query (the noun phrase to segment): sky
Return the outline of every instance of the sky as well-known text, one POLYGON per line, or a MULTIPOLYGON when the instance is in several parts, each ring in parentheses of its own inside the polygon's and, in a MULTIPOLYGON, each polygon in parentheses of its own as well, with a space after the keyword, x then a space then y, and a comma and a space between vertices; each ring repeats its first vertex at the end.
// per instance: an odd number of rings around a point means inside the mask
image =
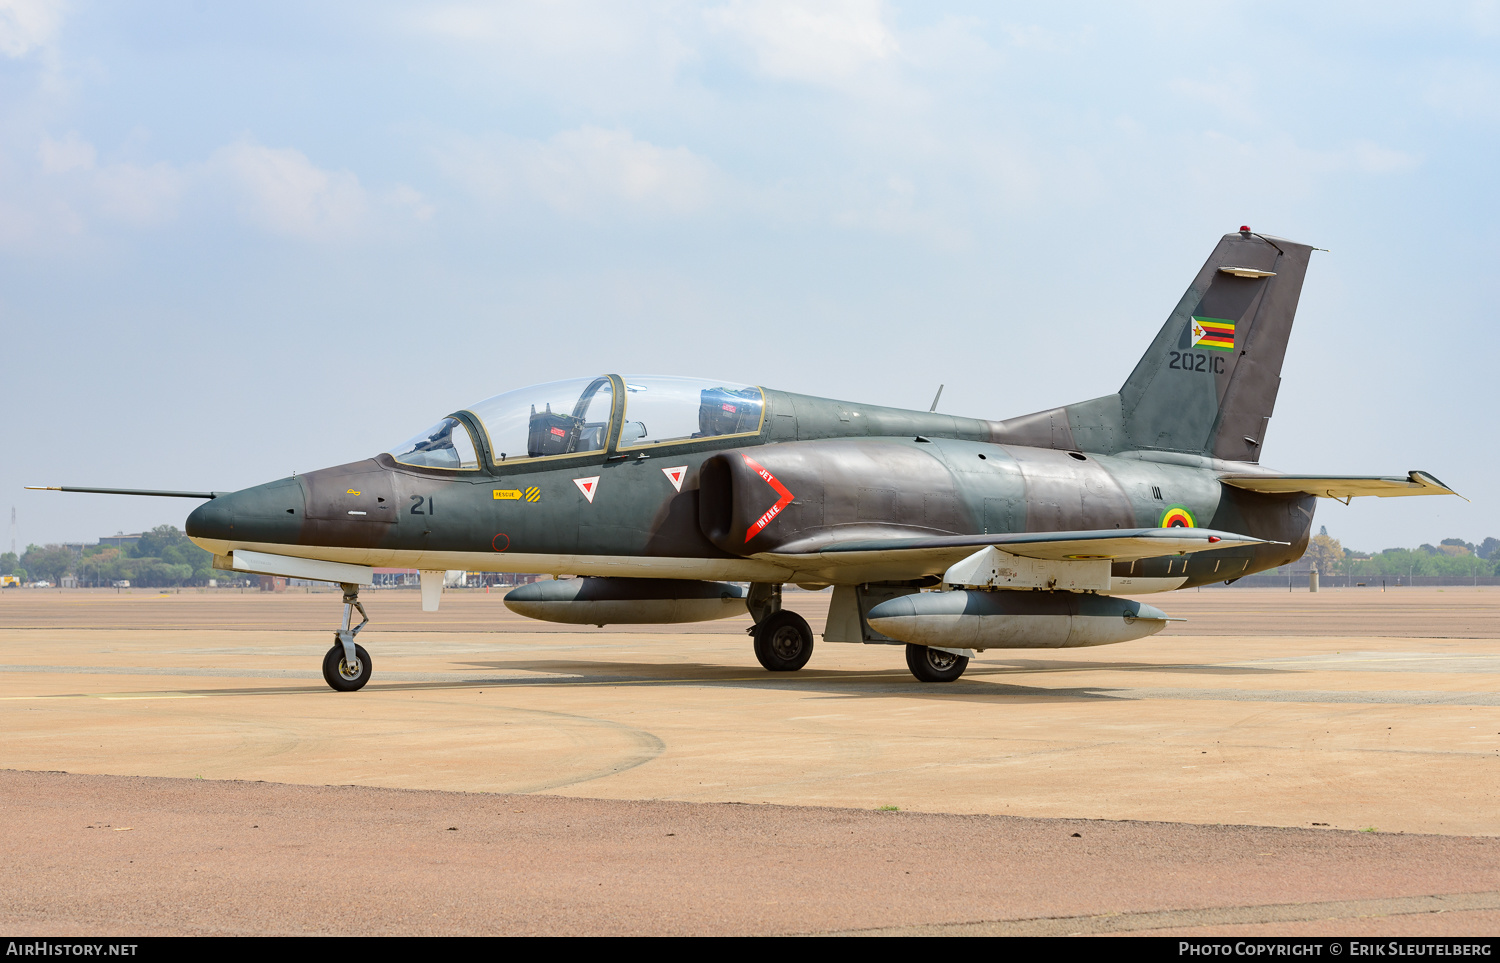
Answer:
POLYGON ((870 403, 926 408, 941 383, 943 412, 1004 418, 1116 391, 1221 235, 1240 226, 1316 245, 1262 462, 1288 472, 1399 474, 1423 468, 1469 497, 1321 502, 1316 522, 1360 550, 1500 534, 1495 429, 1500 242, 1500 3, 880 3, 873 0, 446 4, 0 1, 0 494, 0 510, 16 508, 18 547, 181 523, 196 502, 22 491, 49 483, 226 491, 375 454, 475 400, 528 384, 607 372, 700 375, 870 403))

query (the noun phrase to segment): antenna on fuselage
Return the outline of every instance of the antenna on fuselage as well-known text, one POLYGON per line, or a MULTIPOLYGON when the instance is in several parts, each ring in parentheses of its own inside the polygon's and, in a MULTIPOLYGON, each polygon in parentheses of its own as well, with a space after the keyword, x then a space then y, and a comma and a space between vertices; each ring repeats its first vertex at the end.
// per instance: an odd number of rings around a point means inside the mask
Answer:
POLYGON ((934 398, 931 406, 928 412, 935 412, 944 387, 946 385, 940 384, 939 388, 934 398))

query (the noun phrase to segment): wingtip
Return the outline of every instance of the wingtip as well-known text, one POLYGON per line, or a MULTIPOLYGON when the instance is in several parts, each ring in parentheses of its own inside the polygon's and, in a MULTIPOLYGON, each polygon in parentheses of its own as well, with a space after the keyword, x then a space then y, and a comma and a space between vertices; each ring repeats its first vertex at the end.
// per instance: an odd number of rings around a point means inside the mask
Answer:
POLYGON ((1431 487, 1441 489, 1442 493, 1451 494, 1472 504, 1471 500, 1456 491, 1428 472, 1419 470, 1411 470, 1408 474, 1408 480, 1423 487, 1431 487))

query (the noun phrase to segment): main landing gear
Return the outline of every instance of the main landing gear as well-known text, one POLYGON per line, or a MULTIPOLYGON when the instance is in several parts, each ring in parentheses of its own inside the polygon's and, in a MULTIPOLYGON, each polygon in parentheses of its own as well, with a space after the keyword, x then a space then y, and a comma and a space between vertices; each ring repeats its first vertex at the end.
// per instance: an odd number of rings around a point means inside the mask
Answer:
POLYGON ((373 668, 371 658, 365 649, 355 643, 355 636, 370 620, 358 596, 358 584, 342 583, 344 608, 342 628, 335 633, 335 642, 323 659, 323 675, 328 684, 336 691, 355 691, 361 688, 369 681, 373 668), (362 618, 362 622, 351 628, 352 614, 357 609, 362 618))
POLYGON ((921 682, 951 682, 956 680, 964 673, 970 658, 939 649, 908 643, 905 647, 907 664, 911 672, 921 682))
POLYGON ((797 613, 781 609, 781 585, 766 583, 751 583, 747 604, 755 623, 748 631, 753 637, 755 654, 761 665, 769 671, 795 671, 806 665, 813 652, 813 635, 807 622, 797 613))

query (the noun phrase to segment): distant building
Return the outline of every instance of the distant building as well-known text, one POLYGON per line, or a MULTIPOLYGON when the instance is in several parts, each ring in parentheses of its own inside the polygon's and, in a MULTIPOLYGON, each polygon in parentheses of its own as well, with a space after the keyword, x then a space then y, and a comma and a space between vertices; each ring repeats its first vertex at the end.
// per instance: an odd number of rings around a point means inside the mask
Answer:
POLYGON ((419 572, 415 569, 375 567, 373 571, 373 588, 387 588, 414 587, 419 585, 419 572))

